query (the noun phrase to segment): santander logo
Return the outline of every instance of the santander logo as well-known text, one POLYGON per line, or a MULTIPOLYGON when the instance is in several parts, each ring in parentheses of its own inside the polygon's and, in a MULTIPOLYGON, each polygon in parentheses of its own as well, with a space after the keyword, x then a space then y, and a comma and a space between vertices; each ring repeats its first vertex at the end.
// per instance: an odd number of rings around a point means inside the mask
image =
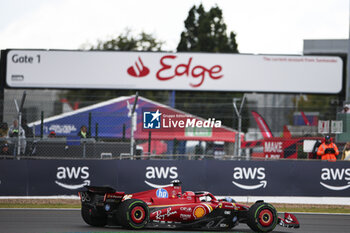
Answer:
MULTIPOLYGON (((189 85, 194 88, 200 87, 205 81, 207 77, 208 78, 215 80, 219 79, 223 77, 221 65, 214 65, 210 67, 206 67, 202 65, 193 65, 193 57, 191 57, 185 62, 177 62, 178 55, 166 55, 160 58, 160 63, 161 67, 157 70, 156 74, 156 78, 160 81, 167 81, 171 80, 175 78, 184 76, 189 78, 189 85)), ((134 66, 132 66, 127 69, 127 73, 132 76, 138 78, 145 77, 150 73, 150 69, 144 65, 140 57, 139 57, 134 66)))
POLYGON ((135 66, 131 66, 127 69, 127 73, 132 76, 138 78, 144 77, 148 75, 150 71, 148 67, 144 66, 144 65, 140 57, 138 57, 138 61, 135 62, 135 66))

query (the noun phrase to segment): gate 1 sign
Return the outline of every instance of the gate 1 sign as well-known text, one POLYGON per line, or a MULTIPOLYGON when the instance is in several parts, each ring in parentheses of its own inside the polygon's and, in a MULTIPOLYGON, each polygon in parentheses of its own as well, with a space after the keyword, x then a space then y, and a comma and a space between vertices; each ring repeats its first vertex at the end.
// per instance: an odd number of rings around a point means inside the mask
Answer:
POLYGON ((339 93, 342 88, 342 60, 338 57, 292 56, 257 55, 224 54, 212 53, 178 53, 134 52, 106 51, 75 51, 45 50, 9 50, 7 54, 6 81, 8 86, 12 87, 33 88, 68 88, 133 89, 219 91, 236 91, 243 92, 247 91, 270 92, 321 93, 339 93))

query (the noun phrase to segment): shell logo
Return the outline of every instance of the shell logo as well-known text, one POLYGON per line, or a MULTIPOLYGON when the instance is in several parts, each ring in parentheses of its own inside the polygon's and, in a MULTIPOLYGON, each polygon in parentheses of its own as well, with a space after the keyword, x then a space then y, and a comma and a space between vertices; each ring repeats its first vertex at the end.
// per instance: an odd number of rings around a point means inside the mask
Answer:
POLYGON ((196 207, 194 211, 194 214, 195 218, 200 218, 204 216, 206 211, 205 211, 204 207, 200 206, 198 207, 196 207))

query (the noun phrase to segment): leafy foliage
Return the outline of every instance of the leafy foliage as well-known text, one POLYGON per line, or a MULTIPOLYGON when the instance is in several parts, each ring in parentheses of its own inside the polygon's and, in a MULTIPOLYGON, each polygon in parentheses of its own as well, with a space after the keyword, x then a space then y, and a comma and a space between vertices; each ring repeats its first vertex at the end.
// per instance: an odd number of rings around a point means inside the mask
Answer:
POLYGON ((113 50, 126 51, 161 51, 161 47, 165 43, 157 40, 152 34, 150 34, 143 32, 136 36, 132 36, 130 30, 126 30, 126 31, 115 38, 105 41, 99 40, 96 45, 90 45, 89 50, 105 50, 109 51, 113 50))
MULTIPOLYGON (((222 10, 217 6, 213 7, 208 11, 206 11, 201 3, 198 7, 194 6, 189 10, 187 18, 184 22, 185 30, 181 33, 181 37, 177 49, 178 52, 209 52, 232 53, 238 53, 238 46, 235 38, 236 36, 234 32, 230 32, 229 36, 227 36, 227 27, 224 21, 222 10)), ((234 117, 233 106, 232 102, 234 97, 241 97, 243 94, 228 92, 203 92, 183 91, 176 93, 176 107, 184 111, 207 118, 219 115, 224 124, 231 127, 236 126, 236 119, 233 121, 232 117, 234 117)))
POLYGON ((190 9, 187 19, 184 21, 186 30, 181 33, 181 38, 176 51, 210 52, 238 53, 238 46, 235 38, 236 36, 234 32, 230 32, 228 37, 226 31, 227 27, 224 21, 222 11, 218 6, 212 7, 207 13, 204 9, 203 5, 201 3, 198 7, 194 6, 190 9))

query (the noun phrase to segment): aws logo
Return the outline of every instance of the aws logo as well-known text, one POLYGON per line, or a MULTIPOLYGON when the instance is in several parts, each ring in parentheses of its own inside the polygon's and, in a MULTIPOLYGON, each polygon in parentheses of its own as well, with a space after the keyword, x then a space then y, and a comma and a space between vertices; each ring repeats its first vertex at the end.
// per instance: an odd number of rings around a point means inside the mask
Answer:
POLYGON ((168 184, 156 184, 152 183, 154 182, 153 180, 158 180, 173 179, 177 179, 178 177, 177 167, 173 166, 174 167, 165 167, 161 166, 159 167, 147 166, 146 169, 145 178, 148 179, 144 181, 148 186, 159 189, 169 186, 169 182, 168 180, 167 182, 168 184), (152 180, 153 181, 151 183, 150 180, 152 180))
POLYGON ((265 173, 265 168, 261 167, 256 168, 256 167, 236 167, 234 168, 233 177, 234 181, 232 181, 233 184, 241 189, 250 190, 262 188, 260 187, 265 188, 267 184, 267 180, 264 180, 266 176, 265 173), (241 183, 246 183, 247 180, 255 180, 260 183, 251 185, 243 184, 241 183))
POLYGON ((350 168, 341 168, 343 169, 335 168, 322 168, 321 173, 321 179, 320 184, 324 187, 331 190, 338 191, 344 190, 350 188, 350 168), (330 183, 328 182, 333 182, 331 181, 335 182, 335 181, 339 182, 340 181, 347 182, 347 184, 342 185, 338 186, 330 185, 323 182, 325 182, 330 183))
POLYGON ((89 167, 86 166, 82 167, 65 167, 61 166, 63 167, 58 167, 57 170, 56 176, 57 180, 54 182, 58 185, 64 188, 74 190, 74 189, 78 189, 90 184, 90 180, 88 180, 89 176, 89 167), (80 181, 79 183, 81 184, 76 184, 78 179, 80 181))

